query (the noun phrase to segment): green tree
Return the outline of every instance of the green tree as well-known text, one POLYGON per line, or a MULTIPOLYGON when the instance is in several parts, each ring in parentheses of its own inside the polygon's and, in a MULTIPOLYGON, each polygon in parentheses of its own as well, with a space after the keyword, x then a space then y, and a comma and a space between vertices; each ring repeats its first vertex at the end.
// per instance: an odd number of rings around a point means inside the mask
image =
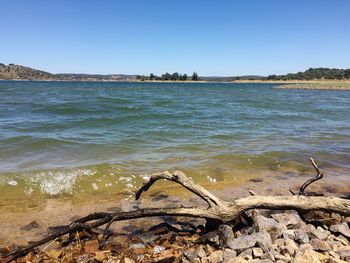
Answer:
POLYGON ((187 74, 183 74, 181 77, 182 82, 183 81, 186 81, 188 77, 187 74))
POLYGON ((194 81, 198 81, 199 77, 198 79, 198 75, 197 72, 193 72, 192 77, 193 82, 194 81))
POLYGON ((179 73, 176 72, 172 74, 171 79, 172 80, 174 81, 179 80, 179 73))
POLYGON ((155 79, 155 75, 152 73, 151 72, 149 79, 150 77, 150 81, 151 80, 155 79))

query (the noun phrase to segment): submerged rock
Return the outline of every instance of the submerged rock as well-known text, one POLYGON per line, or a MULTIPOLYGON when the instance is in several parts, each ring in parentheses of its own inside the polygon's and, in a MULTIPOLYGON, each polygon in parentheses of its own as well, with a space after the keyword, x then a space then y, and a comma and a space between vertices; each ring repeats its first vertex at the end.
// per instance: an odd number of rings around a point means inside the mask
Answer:
POLYGON ((31 231, 31 230, 39 228, 41 226, 36 222, 38 221, 33 220, 35 221, 33 221, 28 224, 21 227, 20 229, 26 231, 31 231))

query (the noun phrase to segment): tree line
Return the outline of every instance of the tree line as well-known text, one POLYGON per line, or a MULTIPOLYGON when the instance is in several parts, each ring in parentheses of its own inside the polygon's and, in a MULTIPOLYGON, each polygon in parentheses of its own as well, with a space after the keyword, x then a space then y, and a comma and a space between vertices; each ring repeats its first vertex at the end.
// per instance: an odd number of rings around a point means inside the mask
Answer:
POLYGON ((341 80, 350 79, 350 69, 346 69, 326 68, 309 68, 309 69, 303 72, 294 73, 290 73, 285 75, 270 75, 265 79, 270 80, 313 80, 318 79, 341 80))
POLYGON ((171 74, 167 72, 166 73, 159 76, 152 73, 148 76, 142 75, 137 75, 136 78, 137 80, 146 81, 150 80, 151 81, 155 80, 160 81, 188 81, 186 80, 198 81, 199 79, 197 72, 193 72, 192 76, 190 77, 186 74, 181 74, 177 72, 171 74))

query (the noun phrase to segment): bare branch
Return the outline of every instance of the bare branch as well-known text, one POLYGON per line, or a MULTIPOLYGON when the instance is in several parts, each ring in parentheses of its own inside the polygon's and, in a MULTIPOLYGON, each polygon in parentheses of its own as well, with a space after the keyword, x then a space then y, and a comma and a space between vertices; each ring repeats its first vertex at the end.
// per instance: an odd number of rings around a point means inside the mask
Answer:
POLYGON ((320 171, 317 165, 312 157, 310 157, 310 159, 311 163, 316 171, 316 175, 315 177, 308 180, 301 186, 299 191, 299 195, 305 195, 305 189, 311 184, 323 178, 323 174, 320 171))
POLYGON ((136 200, 138 200, 143 192, 145 192, 157 181, 161 179, 169 180, 177 183, 181 185, 207 202, 210 207, 216 206, 222 204, 224 202, 199 185, 194 183, 191 178, 185 176, 185 174, 180 171, 176 171, 172 173, 166 172, 159 173, 152 175, 148 182, 144 183, 144 185, 140 188, 136 194, 136 200))

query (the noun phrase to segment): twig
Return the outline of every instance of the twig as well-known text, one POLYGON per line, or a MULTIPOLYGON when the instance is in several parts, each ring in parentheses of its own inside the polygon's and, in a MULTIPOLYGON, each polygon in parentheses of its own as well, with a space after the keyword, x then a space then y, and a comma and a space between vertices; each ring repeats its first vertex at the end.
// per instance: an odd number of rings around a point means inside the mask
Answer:
POLYGON ((305 189, 311 184, 323 178, 323 174, 320 171, 317 165, 312 157, 310 157, 310 160, 313 166, 316 171, 316 175, 315 177, 308 180, 301 186, 299 191, 299 195, 305 195, 305 189))
POLYGON ((249 189, 248 190, 249 194, 252 196, 257 196, 257 195, 253 190, 249 189))

